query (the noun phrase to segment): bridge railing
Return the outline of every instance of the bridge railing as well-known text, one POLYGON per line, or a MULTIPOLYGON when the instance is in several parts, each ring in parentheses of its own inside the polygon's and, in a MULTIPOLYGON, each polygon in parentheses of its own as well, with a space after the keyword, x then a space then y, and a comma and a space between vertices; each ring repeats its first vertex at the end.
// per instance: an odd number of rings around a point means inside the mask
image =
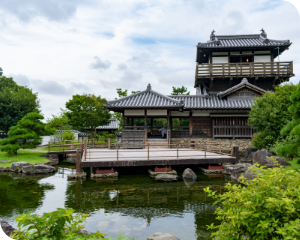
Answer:
MULTIPOLYGON (((223 156, 230 156, 238 158, 238 147, 234 146, 231 148, 226 148, 222 147, 222 143, 190 143, 190 148, 181 148, 182 144, 179 143, 175 144, 169 144, 171 148, 167 149, 151 148, 149 143, 147 144, 142 144, 145 151, 139 152, 139 156, 130 156, 130 159, 141 159, 150 160, 156 158, 173 158, 178 159, 194 157, 204 157, 205 159, 214 156, 222 157, 223 156), (164 155, 158 155, 156 154, 151 156, 151 153, 158 153, 160 152, 168 152, 176 154, 164 155), (183 154, 183 152, 192 152, 192 154, 183 154), (145 152, 147 154, 141 154, 145 152)), ((116 148, 112 150, 98 150, 88 151, 87 145, 85 143, 84 149, 85 155, 84 153, 83 161, 96 160, 105 160, 114 159, 118 161, 122 159, 128 159, 128 156, 123 156, 122 153, 127 153, 131 152, 133 153, 137 153, 137 151, 129 148, 130 143, 116 143, 118 144, 113 144, 116 148), (104 156, 105 153, 110 153, 109 156, 107 155, 104 156), (95 157, 95 153, 101 153, 95 157), (111 156, 114 151, 116 155, 111 156)), ((159 142, 156 146, 160 146, 159 142)), ((155 146, 152 143, 151 146, 155 146)))

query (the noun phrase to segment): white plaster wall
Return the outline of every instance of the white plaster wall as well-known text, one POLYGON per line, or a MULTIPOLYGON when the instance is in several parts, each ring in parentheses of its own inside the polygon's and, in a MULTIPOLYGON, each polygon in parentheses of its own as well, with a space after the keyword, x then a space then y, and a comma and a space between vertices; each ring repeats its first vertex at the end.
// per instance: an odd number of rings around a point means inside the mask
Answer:
POLYGON ((171 111, 171 116, 184 117, 189 116, 189 111, 182 112, 174 111, 172 113, 171 111))
POLYGON ((124 113, 125 116, 144 116, 144 110, 125 110, 124 113))
POLYGON ((167 116, 167 110, 147 110, 147 116, 156 116, 154 115, 159 116, 167 116))
POLYGON ((212 63, 228 63, 228 57, 212 57, 212 63))
POLYGON ((269 55, 266 55, 262 56, 254 56, 254 62, 271 62, 271 56, 269 55))

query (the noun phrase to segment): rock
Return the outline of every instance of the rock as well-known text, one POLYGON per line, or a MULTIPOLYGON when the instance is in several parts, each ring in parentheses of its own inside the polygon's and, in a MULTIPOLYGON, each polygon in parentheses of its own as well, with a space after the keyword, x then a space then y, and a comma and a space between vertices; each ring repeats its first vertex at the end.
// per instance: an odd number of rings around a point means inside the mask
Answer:
POLYGON ((76 173, 67 175, 68 180, 73 179, 86 179, 86 175, 88 175, 84 172, 78 174, 76 173))
POLYGON ((11 171, 16 172, 17 172, 21 173, 23 168, 23 167, 28 166, 32 165, 31 164, 27 162, 13 162, 11 167, 11 171))
POLYGON ((151 177, 156 176, 163 173, 164 174, 178 175, 176 174, 178 173, 174 170, 161 172, 156 172, 149 169, 148 172, 149 173, 151 177))
POLYGON ((190 169, 190 168, 186 168, 188 169, 185 169, 182 175, 183 178, 190 179, 197 179, 197 177, 193 170, 190 169))
POLYGON ((5 221, 1 221, 0 219, 0 222, 2 229, 7 236, 11 236, 16 229, 15 229, 10 225, 6 222, 5 221))
POLYGON ((76 232, 79 234, 86 235, 90 235, 93 233, 85 230, 80 230, 76 232))
POLYGON ((248 168, 245 173, 244 176, 247 180, 251 180, 255 178, 255 176, 256 178, 255 173, 259 173, 262 171, 258 170, 257 168, 254 164, 252 167, 254 170, 254 171, 252 174, 253 169, 252 171, 248 168), (257 170, 255 170, 256 168, 257 170))
POLYGON ((199 170, 204 173, 207 174, 223 174, 224 173, 224 169, 216 169, 210 170, 203 168, 199 167, 199 170))
POLYGON ((241 174, 246 172, 246 171, 251 165, 252 164, 244 163, 240 163, 238 164, 232 165, 228 165, 224 166, 224 174, 231 174, 231 178, 236 180, 238 181, 241 174))
POLYGON ((155 233, 151 236, 146 239, 148 240, 180 240, 180 239, 173 235, 166 233, 162 233, 159 232, 155 233))
POLYGON ((252 147, 248 147, 245 152, 245 158, 250 158, 250 154, 256 152, 257 150, 256 149, 252 147))
POLYGON ((156 180, 170 181, 177 180, 178 178, 178 176, 177 175, 165 174, 160 174, 156 176, 155 177, 156 180))
POLYGON ((283 157, 273 156, 273 158, 280 164, 278 165, 285 166, 291 166, 291 164, 287 162, 285 158, 283 157))
POLYGON ((273 155, 269 150, 266 149, 262 149, 257 151, 253 154, 253 163, 259 163, 261 166, 261 162, 262 164, 268 156, 269 157, 273 155))
POLYGON ((37 164, 35 165, 25 166, 22 168, 22 172, 26 174, 40 174, 55 172, 55 167, 42 164, 37 164))
POLYGON ((94 174, 92 172, 91 177, 92 179, 101 178, 118 178, 118 172, 115 171, 114 173, 110 173, 94 174))
POLYGON ((11 168, 9 167, 0 167, 0 172, 11 172, 11 168))

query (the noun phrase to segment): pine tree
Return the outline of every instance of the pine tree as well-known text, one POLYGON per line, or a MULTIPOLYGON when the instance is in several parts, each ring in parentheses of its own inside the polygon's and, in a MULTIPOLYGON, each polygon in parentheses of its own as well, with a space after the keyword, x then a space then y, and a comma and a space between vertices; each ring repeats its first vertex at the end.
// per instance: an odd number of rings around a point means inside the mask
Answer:
POLYGON ((287 109, 293 114, 292 116, 292 120, 281 130, 281 134, 285 137, 289 137, 291 140, 276 149, 276 152, 278 155, 292 157, 298 157, 300 161, 300 85, 298 85, 297 89, 291 94, 290 99, 292 103, 292 105, 287 109))
POLYGON ((0 140, 0 149, 3 153, 3 151, 10 153, 8 154, 13 154, 17 155, 17 151, 21 148, 25 149, 29 149, 36 148, 40 143, 41 145, 42 140, 41 136, 46 134, 45 129, 45 124, 40 120, 45 118, 36 112, 29 113, 18 122, 16 126, 11 127, 8 133, 8 139, 0 140))

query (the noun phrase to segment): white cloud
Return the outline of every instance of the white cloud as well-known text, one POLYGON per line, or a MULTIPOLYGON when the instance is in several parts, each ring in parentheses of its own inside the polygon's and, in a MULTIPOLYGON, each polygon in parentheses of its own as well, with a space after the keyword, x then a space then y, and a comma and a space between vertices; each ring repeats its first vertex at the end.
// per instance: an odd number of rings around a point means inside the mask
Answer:
POLYGON ((213 28, 217 35, 236 34, 258 34, 263 26, 271 39, 290 39, 293 43, 289 50, 280 55, 280 61, 294 61, 294 71, 296 75, 291 81, 298 81, 300 74, 300 35, 299 14, 291 4, 281 0, 256 0, 250 1, 230 0, 226 1, 220 0, 159 1, 155 0, 146 2, 139 0, 122 1, 120 0, 104 1, 89 0, 85 1, 57 0, 42 1, 36 0, 21 1, 22 3, 16 5, 17 0, 0 0, 0 25, 1 29, 0 42, 0 65, 4 71, 4 75, 12 75, 19 84, 26 85, 39 92, 41 100, 42 110, 47 117, 58 112, 60 107, 64 108, 66 100, 71 99, 73 94, 92 93, 110 99, 117 97, 116 88, 127 88, 129 92, 133 90, 144 90, 149 82, 153 89, 164 94, 169 94, 172 90, 172 86, 187 86, 189 91, 193 94, 196 48, 197 42, 206 42, 213 28))

